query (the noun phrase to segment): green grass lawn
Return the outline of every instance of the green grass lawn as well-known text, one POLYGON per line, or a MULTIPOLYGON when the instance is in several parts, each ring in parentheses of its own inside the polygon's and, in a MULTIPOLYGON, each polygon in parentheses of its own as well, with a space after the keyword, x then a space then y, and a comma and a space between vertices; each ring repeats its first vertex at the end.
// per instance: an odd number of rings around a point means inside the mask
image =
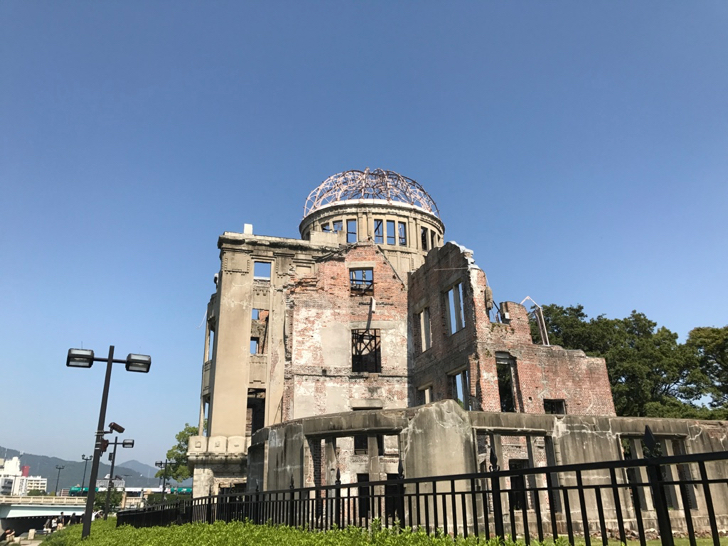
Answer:
MULTIPOLYGON (((398 531, 384 529, 373 532, 357 528, 319 532, 311 532, 293 528, 255 525, 241 522, 206 524, 189 524, 178 526, 145 528, 139 529, 128 526, 116 528, 116 518, 111 518, 107 521, 99 520, 92 524, 91 536, 87 540, 81 541, 82 524, 76 525, 58 532, 48 537, 42 542, 43 546, 236 546, 451 546, 497 546, 497 540, 479 540, 474 537, 453 539, 447 536, 428 536, 424 532, 398 531)), ((712 539, 697 539, 698 546, 712 546, 712 539)), ((675 546, 689 546, 689 539, 675 539, 675 546)), ((659 539, 646 542, 651 546, 661 546, 659 539)), ((568 542, 560 538, 555 546, 567 546, 568 542)), ((592 539, 592 546, 601 546, 601 540, 592 539)), ((576 546, 584 546, 584 539, 577 539, 576 546)), ((611 540, 609 546, 620 546, 620 542, 611 540)), ((722 538, 720 544, 728 546, 728 539, 722 538)), ((639 541, 629 541, 628 546, 639 545, 639 541)), ((545 541, 546 545, 553 545, 553 541, 545 541)), ((507 542, 506 546, 513 546, 514 542, 507 542)))

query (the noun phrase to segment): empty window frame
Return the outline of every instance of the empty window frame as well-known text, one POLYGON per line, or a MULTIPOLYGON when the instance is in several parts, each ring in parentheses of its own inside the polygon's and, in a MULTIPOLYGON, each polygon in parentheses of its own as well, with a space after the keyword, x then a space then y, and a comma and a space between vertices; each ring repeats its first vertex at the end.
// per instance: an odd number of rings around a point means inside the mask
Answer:
POLYGON ((515 360, 509 353, 496 353, 496 367, 501 408, 502 412, 516 412, 514 392, 514 382, 513 377, 515 365, 515 360))
POLYGON ((398 222, 398 237, 400 246, 407 246, 407 224, 404 222, 398 222))
POLYGON ((373 270, 370 268, 357 268, 355 269, 350 269, 350 283, 351 293, 359 295, 370 294, 373 292, 373 270))
POLYGON ((464 410, 470 410, 470 391, 469 370, 467 368, 459 372, 450 376, 450 381, 452 398, 458 402, 464 410))
POLYGON ((271 262, 254 261, 254 278, 261 279, 270 280, 271 276, 271 272, 272 266, 271 262))
POLYGON ((424 387, 420 387, 417 392, 417 401, 418 405, 428 404, 433 401, 433 389, 432 385, 424 387))
POLYGON ((331 232, 331 227, 329 223, 323 223, 321 227, 323 232, 331 232))
POLYGON ((250 354, 252 355, 256 355, 261 354, 262 350, 262 345, 261 347, 260 339, 257 337, 251 337, 250 340, 250 354))
POLYGON ((544 399, 543 402, 545 414, 566 415, 566 409, 565 400, 561 399, 544 399))
POLYGON ((339 232, 343 231, 343 221, 341 220, 334 220, 332 223, 334 233, 335 232, 339 232))
POLYGON ((374 219, 374 240, 375 244, 384 244, 384 220, 380 219, 374 219))
POLYGON ((445 292, 446 306, 445 304, 447 325, 449 334, 453 334, 464 328, 464 318, 463 301, 462 284, 458 282, 445 292))
POLYGON ((431 237, 431 244, 430 248, 434 248, 436 247, 437 237, 436 232, 433 230, 432 229, 430 233, 431 237))
POLYGON ((397 233, 396 235, 395 221, 387 220, 387 245, 395 245, 396 243, 397 233))
POLYGON ((357 219, 348 219, 347 222, 347 243, 357 243, 357 219))
POLYGON ((424 227, 421 227, 421 250, 428 250, 428 229, 424 227))
POLYGON ((415 315, 415 319, 419 327, 420 339, 420 352, 423 352, 431 348, 432 344, 431 331, 431 324, 429 307, 425 307, 421 312, 415 315))
POLYGON ((356 329, 352 331, 352 372, 360 372, 381 373, 381 346, 380 333, 378 329, 356 329))
MULTIPOLYGON (((361 455, 368 454, 369 449, 369 440, 368 435, 364 434, 359 434, 354 436, 354 455, 361 455)), ((384 436, 380 434, 377 434, 378 455, 383 457, 384 453, 384 436)))

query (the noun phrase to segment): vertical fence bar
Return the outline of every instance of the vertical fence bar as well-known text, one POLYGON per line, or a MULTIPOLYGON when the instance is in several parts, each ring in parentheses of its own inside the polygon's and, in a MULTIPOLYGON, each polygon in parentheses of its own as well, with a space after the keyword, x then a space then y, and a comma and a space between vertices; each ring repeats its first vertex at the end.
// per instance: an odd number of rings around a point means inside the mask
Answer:
POLYGON ((664 486, 661 466, 649 461, 647 467, 649 483, 651 488, 654 508, 656 512, 661 539, 663 546, 674 546, 672 532, 664 486))
POLYGON ((687 528, 687 532, 690 543, 691 546, 696 546, 696 542, 689 497, 688 494, 685 482, 681 479, 679 485, 680 492, 683 506, 683 510, 687 528))
POLYGON ((621 500, 618 487, 616 472, 615 468, 610 468, 610 476, 612 493, 617 519, 619 534, 619 539, 622 544, 626 544, 626 536, 624 526, 624 521, 622 511, 621 500))
POLYGON ((495 535, 502 540, 505 540, 505 532, 503 522, 502 500, 501 496, 500 479, 498 470, 496 469, 491 478, 491 487, 493 504, 495 535))
POLYGON ((609 539, 606 527, 604 511, 601 492, 599 485, 596 485, 595 490, 594 490, 596 499, 598 514, 600 528, 600 532, 603 546, 608 546, 609 539))
POLYGON ((720 546, 720 538, 718 532, 710 486, 704 461, 699 461, 699 471, 700 469, 701 482, 703 486, 706 508, 708 511, 709 520, 713 541, 715 546, 720 546))
POLYGON ((549 506, 549 511, 551 526, 551 534, 555 543, 558 538, 558 534, 556 514, 556 508, 557 504, 555 500, 554 492, 559 496, 559 491, 554 487, 552 473, 548 472, 545 475, 547 487, 547 494, 549 506))
POLYGON ((473 532, 476 537, 479 537, 479 532, 477 502, 477 488, 475 479, 471 477, 470 484, 470 488, 472 512, 473 532))
POLYGON ((581 470, 576 470, 577 485, 577 489, 580 507, 584 537, 586 546, 590 546, 591 544, 589 529, 589 523, 585 499, 583 481, 581 470))

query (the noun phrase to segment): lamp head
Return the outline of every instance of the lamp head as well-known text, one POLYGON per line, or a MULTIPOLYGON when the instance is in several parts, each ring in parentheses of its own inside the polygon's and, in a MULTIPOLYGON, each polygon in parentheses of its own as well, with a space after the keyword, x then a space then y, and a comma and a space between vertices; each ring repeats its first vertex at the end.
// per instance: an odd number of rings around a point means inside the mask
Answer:
POLYGON ((159 468, 163 468, 164 464, 162 461, 156 461, 155 466, 157 466, 159 468))
POLYGON ((151 357, 147 355, 133 354, 128 354, 126 361, 126 370, 133 372, 148 373, 151 365, 151 357))
POLYGON ((67 367, 88 368, 92 366, 94 359, 94 354, 93 350, 85 349, 69 349, 66 363, 67 367))
POLYGON ((133 448, 134 446, 134 440, 132 439, 128 439, 130 440, 123 440, 122 443, 122 447, 125 448, 133 448))
POLYGON ((116 432, 120 434, 124 432, 125 428, 121 426, 114 422, 111 422, 109 425, 110 430, 116 432))

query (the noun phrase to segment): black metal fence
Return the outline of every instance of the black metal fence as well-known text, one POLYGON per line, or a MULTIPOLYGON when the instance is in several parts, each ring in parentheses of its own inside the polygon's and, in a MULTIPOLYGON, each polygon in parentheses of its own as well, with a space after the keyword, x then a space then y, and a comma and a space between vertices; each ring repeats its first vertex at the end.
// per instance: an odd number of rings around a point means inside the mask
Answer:
POLYGON ((334 485, 273 491, 255 491, 217 495, 118 513, 118 523, 140 527, 199 522, 247 520, 257 523, 282 524, 320 530, 350 526, 370 526, 376 517, 383 527, 408 526, 432 533, 438 530, 451 535, 491 537, 516 537, 528 543, 566 537, 573 544, 577 536, 588 546, 600 544, 607 546, 609 538, 624 542, 637 539, 644 546, 647 539, 660 538, 664 545, 673 546, 673 536, 686 536, 694 546, 698 536, 712 537, 714 544, 719 545, 720 530, 728 529, 728 451, 643 459, 507 470, 500 470, 495 459, 491 458, 491 472, 409 479, 402 476, 387 481, 341 484, 338 478, 334 485))

